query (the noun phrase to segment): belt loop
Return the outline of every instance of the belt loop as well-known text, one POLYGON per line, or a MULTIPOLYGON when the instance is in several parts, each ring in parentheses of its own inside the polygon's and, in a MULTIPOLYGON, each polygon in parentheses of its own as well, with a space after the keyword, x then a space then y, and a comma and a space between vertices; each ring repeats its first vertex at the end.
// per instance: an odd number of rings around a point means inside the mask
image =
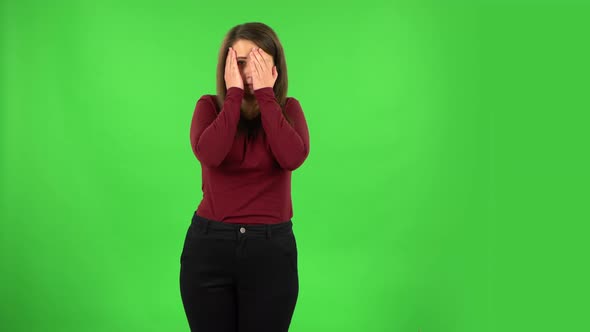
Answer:
POLYGON ((271 227, 270 227, 271 225, 270 224, 266 224, 266 235, 267 239, 270 239, 271 237, 271 227))

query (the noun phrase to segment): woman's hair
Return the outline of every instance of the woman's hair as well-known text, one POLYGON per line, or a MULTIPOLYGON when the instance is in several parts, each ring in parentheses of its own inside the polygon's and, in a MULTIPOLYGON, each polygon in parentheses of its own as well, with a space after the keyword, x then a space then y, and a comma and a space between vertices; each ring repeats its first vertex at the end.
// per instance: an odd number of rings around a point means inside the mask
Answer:
MULTIPOLYGON (((275 97, 281 107, 283 114, 289 123, 291 123, 285 112, 285 106, 287 97, 288 81, 286 61, 282 45, 273 29, 265 24, 257 22, 251 22, 237 25, 231 28, 224 38, 219 52, 217 70, 216 100, 218 105, 218 110, 221 110, 223 104, 226 96, 225 69, 226 60, 229 49, 235 42, 241 39, 248 40, 254 43, 268 54, 272 56, 277 70, 278 76, 273 87, 275 97)), ((244 127, 240 119, 240 132, 244 127)))

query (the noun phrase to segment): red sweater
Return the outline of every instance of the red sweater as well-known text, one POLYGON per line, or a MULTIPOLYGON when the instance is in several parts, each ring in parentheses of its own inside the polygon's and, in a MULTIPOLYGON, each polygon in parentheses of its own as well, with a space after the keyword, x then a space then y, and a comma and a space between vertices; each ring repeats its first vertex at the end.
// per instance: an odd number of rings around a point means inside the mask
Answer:
POLYGON ((221 111, 216 115, 215 95, 204 95, 198 100, 193 114, 190 132, 190 139, 193 152, 201 164, 203 197, 195 213, 209 219, 231 223, 254 224, 272 224, 289 220, 293 216, 291 196, 291 172, 303 164, 309 153, 309 136, 307 124, 299 100, 288 96, 285 106, 285 111, 294 125, 289 124, 281 112, 281 107, 275 98, 273 88, 267 87, 253 91, 260 109, 261 128, 259 134, 252 139, 241 135, 236 135, 241 114, 240 109, 244 92, 241 88, 233 87, 228 89, 221 111))

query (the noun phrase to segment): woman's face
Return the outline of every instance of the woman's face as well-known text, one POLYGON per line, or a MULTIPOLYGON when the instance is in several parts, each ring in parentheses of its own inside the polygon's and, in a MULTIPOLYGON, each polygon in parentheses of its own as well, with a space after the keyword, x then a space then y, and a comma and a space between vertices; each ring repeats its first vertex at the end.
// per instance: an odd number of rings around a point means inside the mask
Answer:
MULTIPOLYGON (((238 67, 240 71, 244 85, 245 92, 248 94, 253 94, 252 79, 252 71, 255 68, 251 62, 252 60, 249 56, 250 52, 254 47, 258 47, 256 44, 249 40, 239 39, 232 46, 235 50, 237 54, 238 67)), ((272 56, 265 54, 264 56, 265 60, 270 61, 274 66, 274 60, 272 56)))

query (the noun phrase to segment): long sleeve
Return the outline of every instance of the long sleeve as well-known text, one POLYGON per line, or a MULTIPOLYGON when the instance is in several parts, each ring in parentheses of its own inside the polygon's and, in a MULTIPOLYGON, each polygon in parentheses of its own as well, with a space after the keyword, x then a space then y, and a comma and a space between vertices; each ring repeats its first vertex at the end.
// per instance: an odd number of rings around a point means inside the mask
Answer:
POLYGON ((223 106, 219 114, 216 114, 215 107, 207 98, 201 97, 197 102, 192 119, 190 131, 190 139, 193 152, 198 160, 205 165, 211 167, 216 167, 220 165, 229 152, 232 146, 240 117, 240 111, 244 90, 237 87, 233 87, 227 90, 223 106))
POLYGON ((298 99, 290 98, 285 106, 287 114, 292 121, 293 125, 289 124, 283 115, 281 108, 274 95, 273 88, 267 87, 253 91, 260 108, 262 125, 267 137, 273 155, 281 167, 288 170, 294 170, 303 164, 309 153, 309 135, 307 123, 298 99))

